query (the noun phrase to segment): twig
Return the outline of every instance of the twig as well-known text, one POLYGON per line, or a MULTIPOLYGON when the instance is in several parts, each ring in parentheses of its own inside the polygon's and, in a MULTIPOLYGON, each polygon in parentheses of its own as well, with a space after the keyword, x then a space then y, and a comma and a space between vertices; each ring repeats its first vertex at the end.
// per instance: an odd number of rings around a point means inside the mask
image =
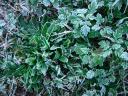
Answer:
POLYGON ((54 36, 61 35, 65 35, 72 32, 73 31, 65 31, 63 32, 52 35, 54 36))
MULTIPOLYGON (((125 93, 123 92, 117 93, 119 95, 120 93, 120 95, 125 93)), ((126 91, 126 94, 128 94, 128 91, 126 91)))
MULTIPOLYGON (((127 10, 128 4, 126 4, 126 6, 123 13, 124 15, 126 11, 127 10)), ((127 1, 128 3, 128 0, 127 1)))
POLYGON ((66 24, 65 23, 65 27, 69 29, 69 30, 73 30, 71 27, 66 24))
POLYGON ((105 38, 111 41, 111 42, 115 42, 116 41, 112 38, 107 36, 102 36, 105 38))
POLYGON ((124 95, 126 96, 127 94, 126 89, 124 81, 123 83, 124 95))
POLYGON ((14 8, 16 7, 14 7, 9 4, 6 4, 10 7, 15 11, 18 11, 14 8))

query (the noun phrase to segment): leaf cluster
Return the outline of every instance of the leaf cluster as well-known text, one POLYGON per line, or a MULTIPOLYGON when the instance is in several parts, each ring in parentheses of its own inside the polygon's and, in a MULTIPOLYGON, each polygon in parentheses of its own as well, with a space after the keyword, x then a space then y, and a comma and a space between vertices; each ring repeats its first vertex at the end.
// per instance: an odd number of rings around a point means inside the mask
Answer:
MULTIPOLYGON (((8 48, 4 44, 1 47, 2 52, 5 53, 3 58, 0 56, 1 60, 0 61, 1 66, 0 71, 2 69, 1 76, 7 78, 14 78, 19 81, 21 85, 23 85, 26 90, 37 92, 35 93, 43 96, 47 95, 52 96, 115 96, 122 95, 127 96, 128 92, 127 80, 128 58, 128 31, 127 10, 128 0, 42 0, 27 0, 26 6, 20 5, 21 8, 18 15, 17 19, 13 16, 9 14, 6 16, 10 16, 9 22, 13 25, 17 26, 18 30, 19 31, 15 32, 9 26, 8 31, 12 34, 9 38, 5 43, 9 43, 8 48), (28 14, 24 13, 27 12, 28 14)), ((0 19, 0 28, 4 28, 2 27, 5 26, 5 21, 0 19)), ((0 31, 2 35, 4 31, 0 31)), ((16 2, 15 0, 14 0, 14 6, 16 2)), ((20 4, 22 2, 17 2, 20 4)), ((4 37, 0 35, 3 39, 4 37)))

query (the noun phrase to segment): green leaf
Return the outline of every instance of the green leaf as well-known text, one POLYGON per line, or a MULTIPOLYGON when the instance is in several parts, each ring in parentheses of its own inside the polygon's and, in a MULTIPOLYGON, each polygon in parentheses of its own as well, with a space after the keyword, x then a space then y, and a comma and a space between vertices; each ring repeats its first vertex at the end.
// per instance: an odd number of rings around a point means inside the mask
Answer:
POLYGON ((87 47, 83 48, 80 48, 81 52, 84 54, 88 54, 89 52, 89 48, 85 48, 87 47))
POLYGON ((120 48, 122 46, 119 44, 114 44, 113 46, 112 44, 112 48, 116 50, 120 48))
POLYGON ((68 61, 68 58, 66 56, 62 56, 58 59, 61 61, 65 63, 69 62, 68 61))
POLYGON ((42 35, 46 37, 48 35, 46 35, 49 27, 50 25, 49 21, 48 23, 47 21, 43 26, 42 24, 41 31, 42 35))
POLYGON ((33 65, 35 60, 35 57, 27 57, 29 58, 25 59, 25 63, 30 64, 28 65, 33 65))
POLYGON ((47 31, 46 35, 47 34, 46 38, 47 36, 47 39, 49 39, 54 30, 56 26, 55 27, 55 22, 52 22, 48 28, 47 31))
POLYGON ((96 24, 100 24, 104 22, 104 19, 101 14, 98 13, 96 16, 95 21, 96 19, 96 24))
POLYGON ((55 51, 55 54, 54 59, 59 59, 61 55, 60 55, 59 51, 55 51))
POLYGON ((59 48, 60 48, 62 47, 58 47, 54 45, 52 46, 51 46, 50 50, 55 50, 59 48))
POLYGON ((112 50, 110 49, 105 51, 102 53, 103 58, 105 58, 111 55, 112 54, 112 50))
POLYGON ((110 42, 108 41, 101 41, 98 43, 103 50, 106 50, 110 48, 110 42))
POLYGON ((100 37, 100 32, 96 31, 90 31, 88 35, 89 38, 93 38, 100 37))
POLYGON ((57 0, 50 0, 51 3, 53 3, 57 0))
POLYGON ((96 77, 101 77, 99 78, 103 77, 102 78, 106 77, 106 73, 104 69, 96 69, 95 74, 96 77))
POLYGON ((48 41, 50 37, 54 30, 55 30, 57 26, 56 27, 55 22, 51 22, 50 24, 50 22, 46 22, 43 26, 42 24, 41 32, 44 37, 45 35, 45 37, 48 41))
POLYGON ((126 62, 124 62, 120 65, 122 66, 124 70, 128 69, 128 63, 126 62))
POLYGON ((120 57, 124 51, 124 49, 125 48, 121 47, 120 48, 115 50, 115 52, 114 52, 116 56, 120 57))
POLYGON ((122 33, 117 30, 114 32, 113 31, 113 36, 115 40, 119 40, 117 39, 122 38, 122 33))
POLYGON ((103 36, 110 35, 113 33, 114 33, 114 32, 111 27, 106 26, 104 29, 100 30, 100 34, 103 36))
POLYGON ((85 55, 81 58, 82 60, 82 64, 88 64, 91 60, 90 56, 86 55, 85 55))
POLYGON ((116 78, 116 77, 112 75, 112 76, 109 77, 109 82, 115 82, 116 78))
POLYGON ((75 54, 83 55, 88 54, 89 50, 90 49, 86 48, 84 45, 79 44, 75 44, 74 51, 77 53, 75 54))
POLYGON ((42 35, 42 39, 44 46, 44 48, 48 49, 49 47, 50 49, 50 45, 47 39, 43 36, 42 35))
POLYGON ((29 0, 32 5, 36 5, 38 1, 39 0, 29 0))
POLYGON ((98 5, 96 0, 92 0, 90 5, 89 6, 88 5, 89 13, 94 14, 95 13, 97 8, 98 8, 98 5))
POLYGON ((93 26, 92 25, 92 30, 96 31, 100 30, 100 26, 97 24, 93 26))
POLYGON ((115 1, 112 5, 113 8, 120 0, 115 0, 115 1))
POLYGON ((87 9, 78 9, 75 11, 79 14, 85 14, 87 11, 87 9))
POLYGON ((48 69, 48 66, 44 63, 41 64, 42 66, 40 70, 41 70, 41 74, 42 72, 44 76, 45 76, 48 69))
POLYGON ((91 66, 94 67, 98 65, 101 66, 103 66, 103 57, 99 55, 94 55, 93 59, 92 57, 92 62, 91 66))

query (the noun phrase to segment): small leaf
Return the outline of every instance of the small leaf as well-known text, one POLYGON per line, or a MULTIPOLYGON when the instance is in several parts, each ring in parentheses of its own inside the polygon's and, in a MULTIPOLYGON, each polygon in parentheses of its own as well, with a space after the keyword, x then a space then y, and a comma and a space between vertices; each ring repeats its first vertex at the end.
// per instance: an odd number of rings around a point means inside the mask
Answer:
POLYGON ((47 49, 50 48, 50 45, 47 39, 43 36, 42 35, 42 40, 45 48, 47 49))
POLYGON ((44 63, 43 62, 41 69, 41 71, 43 74, 45 76, 48 69, 47 65, 44 63))
POLYGON ((37 3, 38 0, 29 0, 32 5, 38 4, 37 3))
POLYGON ((0 20, 0 27, 6 26, 4 25, 6 24, 4 20, 0 20))
POLYGON ((108 51, 107 49, 104 53, 103 51, 102 55, 105 59, 106 57, 111 55, 112 51, 110 48, 108 51))
POLYGON ((101 45, 99 46, 105 50, 106 50, 110 48, 110 42, 108 41, 101 41, 97 44, 101 45))
POLYGON ((84 54, 88 54, 89 50, 89 48, 80 48, 80 49, 83 53, 84 54))
POLYGON ((84 64, 88 64, 89 63, 91 59, 90 56, 86 55, 85 54, 82 58, 82 63, 84 64))
POLYGON ((113 31, 113 36, 115 40, 119 40, 117 39, 122 38, 122 33, 120 31, 119 33, 117 29, 114 33, 113 31))
POLYGON ((92 0, 90 5, 89 6, 88 5, 89 13, 94 14, 95 13, 97 8, 98 8, 98 5, 96 0, 92 0))
POLYGON ((3 32, 2 28, 1 30, 0 28, 0 36, 2 36, 3 32))
POLYGON ((87 9, 78 9, 75 11, 79 14, 85 14, 87 11, 87 9))
POLYGON ((89 27, 86 25, 85 25, 81 27, 81 31, 85 37, 86 36, 88 35, 88 32, 90 32, 90 27, 89 27))
POLYGON ((99 29, 100 31, 100 27, 97 23, 96 25, 92 26, 92 30, 98 31, 99 29))
POLYGON ((98 65, 101 66, 103 66, 103 57, 99 55, 94 54, 96 55, 92 58, 92 62, 91 66, 94 67, 98 65))
POLYGON ((61 56, 59 60, 65 63, 67 63, 68 62, 68 58, 65 56, 61 56))
POLYGON ((34 65, 33 64, 35 60, 35 58, 34 57, 30 57, 26 59, 25 62, 26 63, 30 65, 34 65))
POLYGON ((55 27, 55 22, 52 22, 48 28, 47 31, 47 37, 46 35, 47 39, 49 39, 56 26, 55 27))
POLYGON ((41 30, 42 34, 42 35, 46 37, 47 31, 50 25, 50 24, 51 23, 47 22, 43 25, 42 26, 41 30))
POLYGON ((127 61, 128 61, 128 52, 123 52, 121 56, 121 58, 127 61))
POLYGON ((49 49, 51 50, 55 50, 61 47, 58 47, 54 45, 49 49))
POLYGON ((128 63, 126 62, 122 63, 121 66, 122 66, 124 70, 128 69, 128 63))
POLYGON ((96 17, 92 14, 88 14, 87 13, 86 18, 90 20, 94 20, 95 18, 96 17))
POLYGON ((111 47, 116 50, 120 48, 122 46, 119 44, 115 44, 111 47))
POLYGON ((95 19, 96 20, 96 24, 100 24, 104 22, 104 20, 101 14, 98 13, 95 19))
POLYGON ((43 0, 43 2, 45 6, 49 6, 50 5, 50 1, 48 0, 43 0))
POLYGON ((112 5, 113 8, 120 0, 115 0, 115 1, 112 5))
POLYGON ((86 74, 86 78, 88 79, 92 79, 95 75, 95 72, 93 70, 89 70, 86 74))

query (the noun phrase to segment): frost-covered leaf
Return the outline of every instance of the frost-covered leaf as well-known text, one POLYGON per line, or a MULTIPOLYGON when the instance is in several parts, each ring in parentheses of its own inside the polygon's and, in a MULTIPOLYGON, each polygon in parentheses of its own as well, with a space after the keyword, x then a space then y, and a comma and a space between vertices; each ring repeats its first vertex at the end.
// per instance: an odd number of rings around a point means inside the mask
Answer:
POLYGON ((96 19, 96 24, 100 24, 104 22, 104 19, 101 14, 98 13, 96 16, 95 21, 96 19))
POLYGON ((28 65, 33 65, 35 58, 34 57, 30 57, 26 59, 25 58, 25 63, 30 64, 28 65))
POLYGON ((113 31, 113 36, 115 40, 119 40, 117 39, 122 38, 122 33, 117 30, 114 32, 113 31))
POLYGON ((89 48, 80 48, 80 49, 83 53, 84 54, 88 54, 89 50, 89 48))
POLYGON ((102 49, 103 47, 103 50, 106 50, 110 48, 110 42, 108 41, 100 41, 99 44, 102 49))
POLYGON ((90 33, 90 27, 86 25, 85 25, 81 27, 81 31, 84 36, 87 36, 88 34, 89 31, 90 33))
POLYGON ((86 55, 85 54, 82 58, 82 63, 84 64, 88 64, 89 63, 91 59, 90 56, 86 55))
POLYGON ((4 20, 0 20, 0 27, 1 27, 5 26, 6 22, 4 20))
POLYGON ((46 75, 46 73, 48 69, 47 65, 44 63, 41 64, 42 66, 40 70, 42 71, 40 72, 44 74, 42 75, 46 75))
POLYGON ((122 46, 119 44, 115 44, 111 47, 116 50, 120 48, 122 46))
POLYGON ((89 13, 94 14, 95 13, 97 8, 98 8, 98 5, 96 0, 92 0, 90 5, 89 6, 88 5, 89 13))
POLYGON ((2 28, 1 30, 0 28, 0 36, 2 36, 3 32, 2 28))
POLYGON ((120 65, 122 66, 124 70, 128 69, 128 63, 126 62, 124 62, 120 65))
POLYGON ((87 11, 87 9, 78 9, 75 11, 79 14, 85 14, 87 11))
POLYGON ((86 17, 86 19, 93 20, 95 19, 95 16, 92 14, 87 14, 86 17))
POLYGON ((54 45, 52 46, 51 46, 50 50, 55 50, 61 47, 58 47, 54 45))
POLYGON ((97 25, 92 26, 92 30, 96 31, 100 30, 100 26, 96 24, 97 25))
POLYGON ((86 74, 86 78, 88 79, 92 79, 95 75, 95 72, 93 70, 89 70, 86 74))
POLYGON ((111 35, 113 32, 114 34, 114 32, 111 27, 106 26, 106 27, 101 30, 100 29, 100 33, 102 36, 111 35))
POLYGON ((50 0, 43 0, 43 2, 45 6, 49 6, 50 4, 50 0))
POLYGON ((103 58, 104 57, 105 58, 111 55, 112 54, 112 50, 110 49, 105 51, 102 53, 103 58))
POLYGON ((121 58, 127 61, 128 61, 128 52, 123 52, 121 56, 121 58))

